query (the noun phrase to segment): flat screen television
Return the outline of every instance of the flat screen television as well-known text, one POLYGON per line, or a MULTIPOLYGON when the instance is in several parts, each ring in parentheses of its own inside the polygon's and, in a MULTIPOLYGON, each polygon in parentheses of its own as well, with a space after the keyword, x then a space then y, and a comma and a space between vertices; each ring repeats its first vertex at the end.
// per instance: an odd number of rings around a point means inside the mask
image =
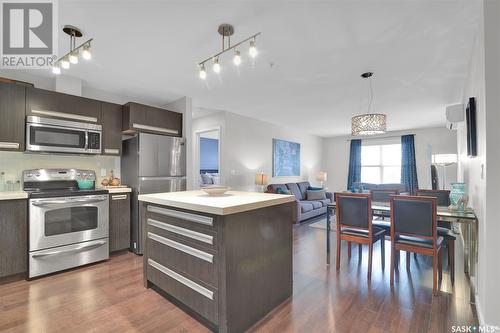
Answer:
POLYGON ((467 137, 467 155, 470 157, 477 157, 477 143, 476 120, 476 105, 475 98, 471 97, 468 102, 466 110, 466 115, 467 137))

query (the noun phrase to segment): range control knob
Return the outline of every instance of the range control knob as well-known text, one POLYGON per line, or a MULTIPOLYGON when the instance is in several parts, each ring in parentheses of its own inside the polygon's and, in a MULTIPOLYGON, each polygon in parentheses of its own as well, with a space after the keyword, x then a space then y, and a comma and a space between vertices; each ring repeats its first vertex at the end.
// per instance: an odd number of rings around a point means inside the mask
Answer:
POLYGON ((34 173, 35 177, 40 177, 41 173, 40 175, 40 172, 36 172, 34 173))

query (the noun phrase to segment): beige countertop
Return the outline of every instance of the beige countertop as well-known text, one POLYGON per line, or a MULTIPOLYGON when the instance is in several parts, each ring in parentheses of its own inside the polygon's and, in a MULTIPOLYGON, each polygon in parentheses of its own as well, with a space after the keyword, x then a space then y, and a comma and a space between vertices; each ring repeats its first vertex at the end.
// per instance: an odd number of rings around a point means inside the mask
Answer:
POLYGON ((27 199, 28 197, 28 193, 23 191, 6 191, 4 192, 0 192, 0 200, 4 200, 23 199, 27 199))
POLYGON ((139 195, 139 201, 147 202, 155 204, 218 215, 227 215, 257 209, 276 205, 295 201, 295 197, 291 195, 272 194, 255 192, 229 191, 222 196, 211 196, 200 190, 196 191, 189 191, 149 194, 139 195))
POLYGON ((129 187, 101 187, 97 189, 101 189, 108 190, 108 191, 110 194, 121 193, 127 193, 132 192, 132 189, 129 187))

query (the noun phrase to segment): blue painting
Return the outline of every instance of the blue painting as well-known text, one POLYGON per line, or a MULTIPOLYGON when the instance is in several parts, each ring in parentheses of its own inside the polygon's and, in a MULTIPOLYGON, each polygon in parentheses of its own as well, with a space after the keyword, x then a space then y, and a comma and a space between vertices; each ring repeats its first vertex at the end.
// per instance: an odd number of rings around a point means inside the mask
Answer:
POLYGON ((300 176, 300 144, 283 140, 273 139, 273 177, 294 176, 300 176))

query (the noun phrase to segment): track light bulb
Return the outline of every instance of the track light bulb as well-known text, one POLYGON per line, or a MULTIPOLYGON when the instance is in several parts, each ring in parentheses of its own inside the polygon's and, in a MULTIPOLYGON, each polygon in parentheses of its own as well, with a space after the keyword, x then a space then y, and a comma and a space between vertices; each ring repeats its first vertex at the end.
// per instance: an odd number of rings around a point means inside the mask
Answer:
POLYGON ((237 66, 238 66, 241 64, 241 60, 240 51, 236 50, 235 50, 235 54, 233 59, 233 63, 237 66))
POLYGON ((52 67, 52 73, 57 75, 61 74, 61 69, 59 65, 58 64, 54 64, 52 67))
POLYGON ((69 69, 70 67, 70 62, 67 56, 65 57, 60 60, 61 68, 65 69, 69 69))
POLYGON ((91 60, 92 57, 90 49, 90 44, 89 46, 88 44, 83 47, 82 55, 83 59, 87 60, 91 60))
POLYGON ((213 63, 213 71, 218 74, 219 72, 220 74, 221 69, 221 65, 220 65, 218 57, 216 58, 214 58, 213 63))
POLYGON ((258 54, 258 52, 255 44, 255 40, 251 40, 253 41, 250 41, 249 51, 249 55, 253 58, 255 58, 258 54))
POLYGON ((204 64, 202 64, 200 68, 199 75, 199 77, 203 80, 207 79, 206 78, 206 74, 207 76, 204 64))
POLYGON ((78 64, 78 52, 79 51, 75 50, 74 51, 70 53, 69 58, 69 62, 72 64, 78 64))

